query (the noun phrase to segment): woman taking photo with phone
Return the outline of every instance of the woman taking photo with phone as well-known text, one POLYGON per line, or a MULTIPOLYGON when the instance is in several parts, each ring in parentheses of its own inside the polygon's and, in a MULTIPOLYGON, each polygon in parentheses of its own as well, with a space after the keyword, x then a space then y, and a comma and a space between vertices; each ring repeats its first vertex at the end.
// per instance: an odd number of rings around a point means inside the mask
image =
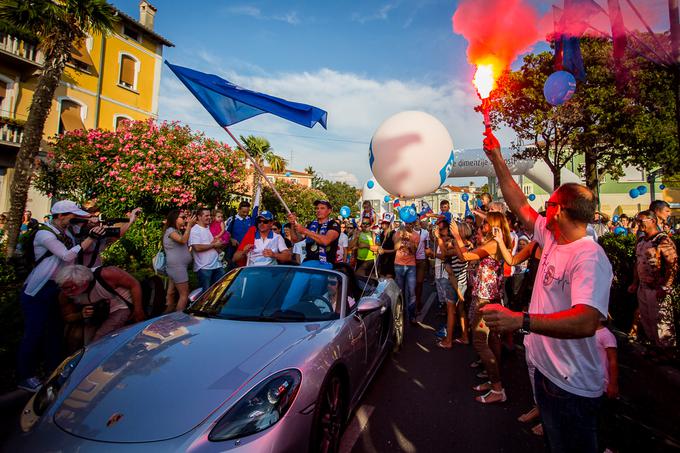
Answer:
POLYGON ((481 360, 487 373, 480 373, 479 377, 488 377, 488 381, 474 387, 473 390, 487 392, 475 398, 482 403, 497 403, 506 401, 506 395, 502 385, 499 370, 500 350, 501 344, 498 334, 491 332, 481 316, 480 308, 490 303, 501 303, 503 280, 503 258, 498 244, 494 239, 494 232, 498 232, 502 235, 504 244, 509 248, 511 243, 509 227, 507 220, 503 214, 496 212, 489 212, 481 226, 482 242, 475 250, 467 252, 456 223, 451 224, 451 231, 454 238, 453 242, 455 255, 462 261, 480 261, 472 283, 472 314, 471 327, 473 331, 473 345, 481 360))

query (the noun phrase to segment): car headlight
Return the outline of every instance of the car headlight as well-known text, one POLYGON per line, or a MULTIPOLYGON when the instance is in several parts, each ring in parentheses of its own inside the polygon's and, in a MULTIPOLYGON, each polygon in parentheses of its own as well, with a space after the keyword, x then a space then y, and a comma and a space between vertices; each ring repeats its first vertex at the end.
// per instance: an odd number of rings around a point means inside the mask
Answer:
POLYGON ((210 441, 221 441, 243 437, 265 430, 280 420, 292 404, 299 389, 301 381, 301 372, 295 369, 290 369, 274 374, 256 386, 243 397, 223 416, 212 430, 209 436, 210 441))
POLYGON ((56 399, 59 392, 64 384, 68 379, 79 362, 83 354, 83 350, 81 350, 66 359, 60 364, 47 381, 37 393, 33 401, 33 410, 36 415, 41 416, 56 399))

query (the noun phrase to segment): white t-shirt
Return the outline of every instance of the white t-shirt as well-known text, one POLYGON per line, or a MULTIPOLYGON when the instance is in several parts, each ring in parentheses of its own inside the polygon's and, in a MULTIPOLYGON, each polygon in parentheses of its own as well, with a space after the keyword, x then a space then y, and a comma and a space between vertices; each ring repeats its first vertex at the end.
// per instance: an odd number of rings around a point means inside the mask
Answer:
MULTIPOLYGON (((219 254, 216 249, 211 249, 202 252, 198 252, 192 249, 192 253, 194 258, 194 264, 193 268, 195 272, 204 269, 208 270, 218 268, 222 265, 219 259, 219 254)), ((214 238, 209 229, 196 224, 191 229, 188 246, 192 246, 198 244, 208 245, 212 243, 214 238)))
POLYGON ((306 240, 301 240, 293 245, 293 254, 295 255, 299 255, 300 257, 300 263, 301 263, 305 260, 306 256, 306 240))
MULTIPOLYGON (((604 320, 607 316, 610 290, 613 276, 611 265, 602 248, 588 236, 568 244, 558 245, 551 232, 546 229, 546 218, 539 216, 535 221, 534 238, 543 249, 528 313, 549 314, 564 311, 576 305, 584 304, 596 308, 604 320)), ((604 369, 598 353, 598 348, 595 336, 577 339, 559 339, 532 333, 525 337, 526 352, 536 367, 553 383, 568 392, 585 397, 599 397, 603 393, 604 369)))
POLYGON ((426 259, 425 248, 426 250, 426 244, 429 238, 429 232, 422 228, 419 232, 419 241, 418 246, 416 252, 416 259, 419 260, 426 259))
POLYGON ((338 239, 338 246, 336 256, 336 261, 339 262, 343 262, 344 260, 344 250, 348 247, 349 243, 349 239, 345 232, 341 232, 338 239))
POLYGON ((611 331, 608 328, 604 327, 597 330, 595 336, 596 338, 601 362, 604 366, 604 381, 605 389, 609 382, 609 367, 606 349, 611 348, 617 348, 617 342, 615 337, 611 331))
POLYGON ((275 253, 279 253, 288 249, 281 234, 270 232, 269 236, 264 238, 255 236, 254 247, 248 252, 247 266, 257 266, 276 265, 277 263, 276 259, 272 257, 265 257, 262 252, 266 249, 272 250, 275 253))

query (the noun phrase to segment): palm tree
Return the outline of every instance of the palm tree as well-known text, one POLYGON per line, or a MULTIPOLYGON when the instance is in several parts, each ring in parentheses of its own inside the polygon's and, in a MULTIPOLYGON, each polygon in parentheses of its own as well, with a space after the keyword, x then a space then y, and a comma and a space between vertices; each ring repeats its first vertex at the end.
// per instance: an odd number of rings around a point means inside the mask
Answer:
MULTIPOLYGON (((258 164, 261 168, 265 160, 274 173, 281 173, 285 172, 288 161, 286 159, 274 153, 268 140, 262 137, 258 137, 251 135, 246 137, 240 136, 241 141, 250 155, 258 164)), ((254 200, 256 188, 260 182, 261 176, 255 169, 253 172, 253 198, 254 200)))
POLYGON ((11 256, 15 249, 22 218, 46 120, 50 110, 54 93, 59 84, 66 64, 70 56, 73 43, 85 38, 89 32, 105 34, 111 31, 117 19, 115 9, 104 0, 0 0, 0 19, 13 27, 26 33, 33 33, 39 40, 39 45, 45 57, 43 68, 38 79, 25 126, 23 139, 16 160, 15 171, 10 190, 11 198, 7 226, 8 239, 6 248, 7 256, 11 256))

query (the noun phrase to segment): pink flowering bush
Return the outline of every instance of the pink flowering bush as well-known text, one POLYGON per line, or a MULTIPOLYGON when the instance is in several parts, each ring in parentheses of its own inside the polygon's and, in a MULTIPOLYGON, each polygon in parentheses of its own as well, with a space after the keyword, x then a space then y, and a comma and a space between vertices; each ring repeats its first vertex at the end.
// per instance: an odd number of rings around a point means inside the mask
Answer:
POLYGON ((177 207, 215 206, 227 201, 232 193, 245 192, 245 159, 241 152, 233 150, 224 144, 191 131, 188 126, 165 122, 158 124, 153 120, 125 122, 116 132, 98 129, 88 131, 80 130, 69 132, 55 138, 53 145, 34 182, 39 191, 55 197, 72 199, 81 203, 94 202, 106 216, 119 216, 138 206, 149 212, 161 212, 177 207))

